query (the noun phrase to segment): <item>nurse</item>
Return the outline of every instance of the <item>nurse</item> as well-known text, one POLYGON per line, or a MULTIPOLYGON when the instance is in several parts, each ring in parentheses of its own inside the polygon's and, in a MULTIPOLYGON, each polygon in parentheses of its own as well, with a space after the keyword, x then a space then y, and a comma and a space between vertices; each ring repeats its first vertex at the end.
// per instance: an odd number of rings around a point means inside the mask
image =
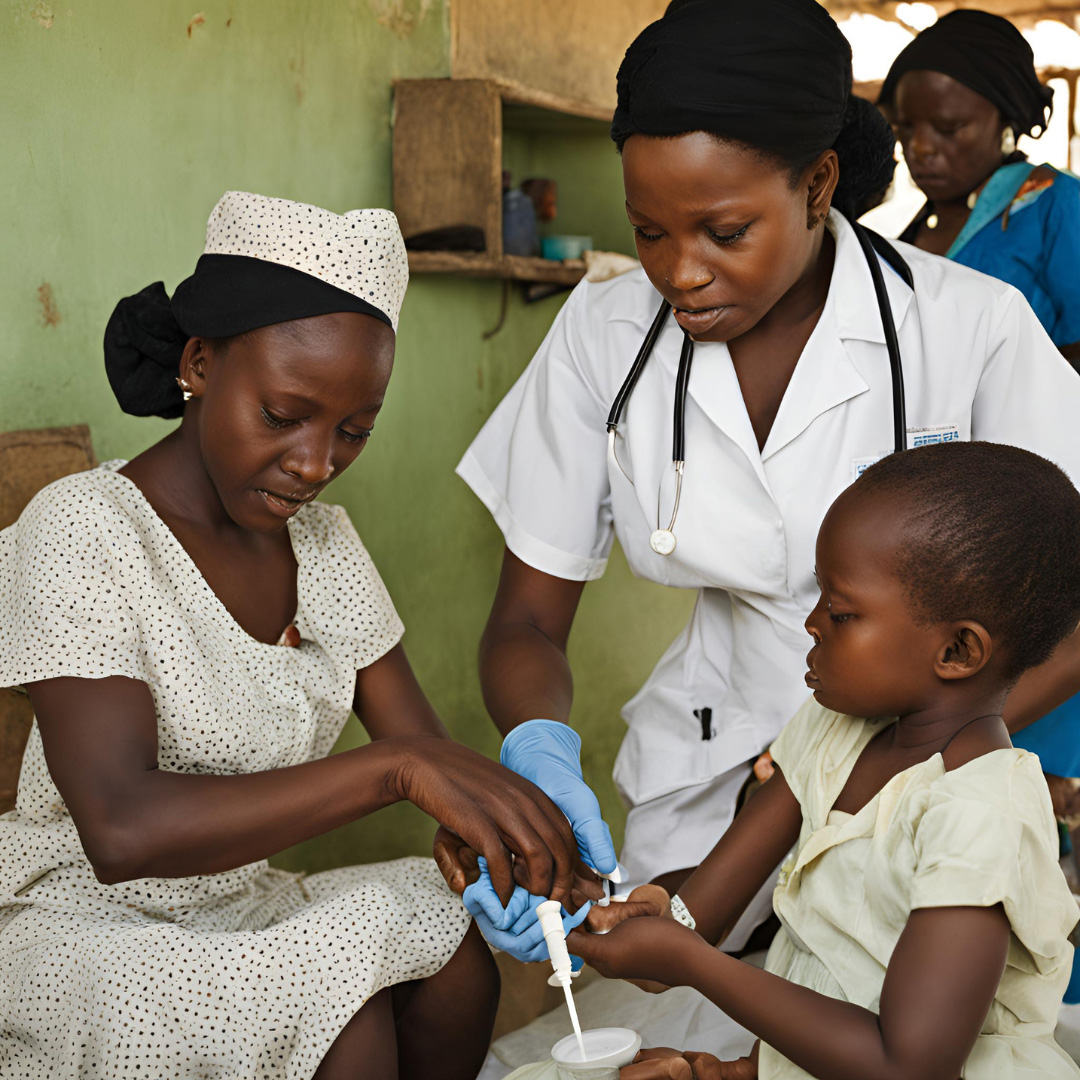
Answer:
MULTIPOLYGON (((622 860, 633 884, 659 879, 672 893, 728 828, 751 765, 805 700, 805 619, 815 604, 814 539, 830 502, 870 464, 892 451, 898 419, 901 445, 980 439, 1020 445, 1049 458, 1080 481, 1080 383, 1015 288, 901 243, 902 259, 867 256, 850 218, 884 167, 877 139, 860 137, 869 108, 851 99, 851 49, 833 20, 815 0, 678 0, 631 45, 620 68, 612 137, 622 156, 626 206, 642 268, 605 283, 582 283, 571 295, 531 363, 469 448, 457 470, 491 512, 506 541, 501 579, 481 647, 480 672, 488 710, 505 738, 501 761, 545 790, 570 818, 586 860, 603 872, 615 867, 615 851, 578 763, 579 737, 569 726, 573 680, 565 649, 583 588, 603 573, 616 535, 636 575, 698 594, 693 616, 623 713, 628 729, 615 765, 615 780, 629 807, 622 860), (886 336, 891 315, 902 359, 903 394, 894 387, 886 336), (620 393, 646 338, 655 340, 629 396, 620 393)), ((1071 641, 1032 681, 1053 705, 1080 686, 1076 644, 1071 641)), ((724 942, 737 950, 769 903, 769 889, 724 942)))

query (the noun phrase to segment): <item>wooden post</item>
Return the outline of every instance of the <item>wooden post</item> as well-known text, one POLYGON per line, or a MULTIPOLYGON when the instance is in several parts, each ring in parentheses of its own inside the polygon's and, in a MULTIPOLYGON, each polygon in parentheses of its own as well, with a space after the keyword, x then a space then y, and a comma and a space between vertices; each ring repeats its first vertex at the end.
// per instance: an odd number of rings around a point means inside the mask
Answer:
POLYGON ((494 84, 483 80, 426 79, 397 81, 394 88, 393 181, 394 208, 405 238, 433 229, 455 225, 473 225, 485 230, 486 256, 502 257, 502 125, 500 96, 494 84))

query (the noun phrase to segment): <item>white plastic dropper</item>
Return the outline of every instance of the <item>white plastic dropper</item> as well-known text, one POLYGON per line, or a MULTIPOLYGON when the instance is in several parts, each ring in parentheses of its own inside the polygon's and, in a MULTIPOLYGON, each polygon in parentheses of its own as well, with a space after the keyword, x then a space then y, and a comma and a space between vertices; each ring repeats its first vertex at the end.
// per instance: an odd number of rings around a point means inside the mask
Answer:
POLYGON ((579 1020, 571 989, 571 981, 574 976, 562 922, 561 905, 560 901, 548 900, 538 906, 537 913, 548 949, 554 973, 548 980, 551 985, 562 985, 575 1034, 581 1054, 582 1061, 586 1061, 586 1053, 579 1020))
POLYGON ((598 905, 602 907, 606 907, 614 897, 610 886, 620 884, 624 882, 626 876, 626 872, 621 864, 617 863, 615 869, 610 873, 602 873, 595 871, 604 882, 604 896, 598 901, 598 905))

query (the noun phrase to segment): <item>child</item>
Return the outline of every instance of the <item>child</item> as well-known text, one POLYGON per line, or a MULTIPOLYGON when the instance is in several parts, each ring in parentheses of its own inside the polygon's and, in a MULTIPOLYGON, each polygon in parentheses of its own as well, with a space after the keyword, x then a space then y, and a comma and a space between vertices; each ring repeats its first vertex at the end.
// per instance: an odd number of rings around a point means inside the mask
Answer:
POLYGON ((1057 837, 1049 796, 1037 757, 1013 748, 1000 715, 1008 693, 1023 671, 1045 660, 1080 620, 1080 495, 1059 468, 1022 449, 979 442, 938 445, 890 456, 872 467, 834 502, 819 531, 816 569, 821 597, 805 624, 813 640, 806 679, 814 694, 771 747, 777 770, 671 902, 658 886, 643 886, 624 908, 593 909, 586 925, 600 930, 623 918, 606 937, 574 930, 570 948, 607 976, 693 986, 761 1038, 751 1058, 723 1065, 713 1057, 655 1050, 623 1073, 625 1080, 675 1076, 842 1080, 999 1080, 1080 1076, 1052 1036, 1073 953, 1067 939, 1079 913, 1057 864, 1057 837), (776 863, 789 851, 773 900, 782 924, 761 972, 713 948, 776 863))
POLYGON ((175 430, 130 462, 114 461, 47 486, 0 539, 0 686, 26 686, 36 713, 13 812, 0 820, 0 1076, 18 1078, 279 1080, 406 1077, 472 1080, 487 1052, 499 982, 489 951, 431 861, 417 858, 298 876, 268 867, 266 857, 397 801, 409 799, 484 854, 508 896, 513 886, 508 848, 527 853, 533 891, 566 890, 576 846, 566 820, 532 784, 451 740, 412 675, 400 642, 403 626, 367 552, 342 508, 312 500, 357 459, 370 436, 390 378, 408 262, 395 217, 386 210, 329 211, 289 201, 229 191, 211 213, 204 256, 170 299, 159 282, 120 302, 105 334, 106 369, 122 408, 138 415, 183 416, 175 430), (373 743, 329 754, 352 708, 373 743))

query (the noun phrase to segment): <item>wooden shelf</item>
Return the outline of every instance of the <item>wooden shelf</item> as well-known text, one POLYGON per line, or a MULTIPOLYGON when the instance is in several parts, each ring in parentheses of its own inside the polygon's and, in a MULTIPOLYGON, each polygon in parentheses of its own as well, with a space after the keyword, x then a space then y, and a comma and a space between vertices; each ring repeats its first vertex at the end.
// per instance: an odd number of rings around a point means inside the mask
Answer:
POLYGON ((502 226, 503 126, 560 133, 600 132, 609 120, 606 111, 588 103, 532 90, 504 80, 478 79, 407 79, 394 82, 393 177, 394 208, 405 238, 449 226, 472 225, 483 230, 487 249, 482 252, 425 251, 408 253, 412 274, 443 273, 561 285, 575 285, 586 273, 583 260, 560 262, 540 258, 503 255, 502 226))
POLYGON ((409 251, 408 256, 410 274, 424 274, 439 273, 566 285, 574 285, 582 279, 586 270, 584 259, 558 261, 534 257, 505 255, 495 256, 480 252, 409 251))
POLYGON ((555 113, 598 121, 611 124, 613 110, 580 100, 526 87, 512 80, 504 79, 497 79, 491 81, 497 88, 504 103, 520 106, 529 106, 555 113))

